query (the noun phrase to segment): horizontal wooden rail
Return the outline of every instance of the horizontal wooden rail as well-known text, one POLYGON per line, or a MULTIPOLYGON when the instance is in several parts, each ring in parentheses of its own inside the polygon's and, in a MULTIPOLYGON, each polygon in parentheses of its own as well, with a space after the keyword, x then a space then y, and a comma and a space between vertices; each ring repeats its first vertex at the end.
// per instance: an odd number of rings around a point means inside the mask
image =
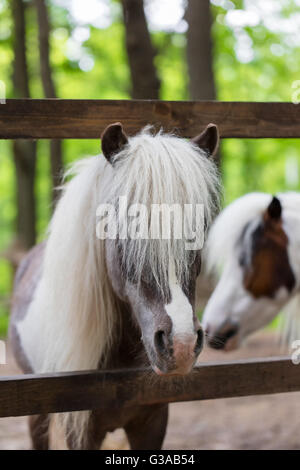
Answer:
POLYGON ((73 411, 88 409, 105 409, 162 403, 199 400, 300 391, 300 368, 293 364, 290 358, 276 358, 252 359, 232 362, 208 363, 196 367, 191 374, 183 378, 178 377, 170 378, 159 377, 149 370, 134 369, 110 371, 93 371, 44 375, 31 375, 0 378, 0 417, 19 416, 34 414, 73 411))
POLYGON ((112 122, 121 121, 129 135, 134 134, 147 124, 152 124, 158 127, 162 126, 166 130, 175 130, 185 137, 191 137, 197 135, 208 123, 213 122, 219 125, 221 138, 300 138, 300 106, 291 103, 281 102, 274 103, 244 102, 199 102, 135 100, 59 100, 55 99, 39 100, 22 99, 20 100, 7 100, 6 104, 0 104, 0 139, 46 139, 50 138, 59 139, 98 139, 106 126, 112 122))

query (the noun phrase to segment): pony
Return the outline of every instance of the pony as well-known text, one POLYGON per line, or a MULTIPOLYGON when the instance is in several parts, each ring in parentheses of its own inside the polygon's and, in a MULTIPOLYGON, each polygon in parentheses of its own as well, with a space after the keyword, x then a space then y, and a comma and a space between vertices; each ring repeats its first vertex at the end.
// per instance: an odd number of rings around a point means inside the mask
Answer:
POLYGON ((210 229, 205 250, 206 269, 208 273, 214 273, 219 280, 204 310, 202 324, 207 336, 209 345, 217 349, 231 350, 237 348, 246 336, 266 325, 284 308, 287 315, 284 338, 289 343, 299 331, 300 297, 300 192, 285 192, 274 196, 264 193, 249 193, 236 200, 225 208, 218 216, 210 229))
MULTIPOLYGON (((192 369, 203 346, 203 333, 194 309, 196 279, 201 267, 201 246, 186 250, 185 237, 144 237, 144 229, 151 225, 158 234, 165 228, 168 218, 147 216, 152 206, 175 205, 177 209, 189 204, 203 206, 203 221, 196 228, 204 237, 218 209, 220 188, 218 171, 213 160, 219 143, 218 128, 212 123, 198 136, 190 141, 162 131, 155 133, 149 126, 131 138, 126 135, 120 122, 108 126, 102 135, 102 155, 85 159, 75 164, 68 174, 76 174, 63 185, 63 193, 54 212, 46 241, 32 249, 20 266, 16 275, 10 329, 10 339, 16 360, 25 373, 38 373, 113 368, 150 367, 159 375, 185 375, 192 369), (118 220, 117 232, 112 234, 114 227, 108 229, 109 223, 118 220), (120 197, 127 200, 125 211, 121 208, 120 197), (130 225, 133 235, 127 237, 126 224, 130 225)), ((119 428, 125 429, 131 449, 161 449, 167 425, 168 407, 164 405, 111 410, 106 412, 88 411, 59 414, 55 422, 63 431, 68 449, 99 449, 107 432, 119 428)), ((48 416, 41 415, 30 418, 30 431, 34 449, 49 449, 49 425, 54 423, 48 416)), ((186 211, 184 220, 191 228, 195 222, 195 211, 186 211)), ((176 225, 171 222, 172 233, 176 225)))

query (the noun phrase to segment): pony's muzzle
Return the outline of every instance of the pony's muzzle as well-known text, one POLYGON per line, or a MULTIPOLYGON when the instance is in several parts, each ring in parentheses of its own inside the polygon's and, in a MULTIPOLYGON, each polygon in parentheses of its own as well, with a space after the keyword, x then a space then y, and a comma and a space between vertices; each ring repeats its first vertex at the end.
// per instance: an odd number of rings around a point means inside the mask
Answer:
POLYGON ((176 335, 173 338, 162 330, 158 330, 155 334, 154 339, 154 343, 158 360, 157 364, 154 368, 155 372, 161 375, 185 375, 189 373, 194 365, 199 354, 202 349, 204 336, 202 328, 199 328, 196 334, 176 335))
POLYGON ((211 330, 209 326, 206 329, 206 333, 208 338, 208 342, 209 346, 215 349, 222 349, 228 351, 235 349, 238 345, 238 334, 239 328, 237 324, 229 321, 226 321, 221 327, 212 334, 210 334, 211 330))

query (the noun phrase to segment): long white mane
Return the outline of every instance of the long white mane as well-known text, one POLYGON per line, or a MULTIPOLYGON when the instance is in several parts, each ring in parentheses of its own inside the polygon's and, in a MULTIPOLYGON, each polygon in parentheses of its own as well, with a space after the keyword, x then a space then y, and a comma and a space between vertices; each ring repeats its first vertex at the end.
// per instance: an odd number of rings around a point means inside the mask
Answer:
MULTIPOLYGON (((239 198, 225 208, 216 218, 209 231, 204 253, 205 265, 205 269, 207 273, 219 277, 220 274, 227 261, 236 256, 236 246, 239 238, 246 224, 260 217, 264 213, 272 199, 271 194, 261 193, 249 193, 239 198)), ((282 213, 283 225, 289 239, 289 244, 288 249, 290 262, 292 266, 296 279, 296 284, 299 292, 300 282, 300 193, 295 192, 277 193, 283 209, 282 213)), ((290 342, 300 335, 300 292, 290 300, 290 301, 284 308, 284 315, 281 327, 285 343, 290 342)))
MULTIPOLYGON (((117 197, 126 195, 130 204, 136 202, 144 204, 157 203, 203 203, 207 227, 211 223, 218 206, 219 181, 215 166, 200 149, 189 142, 169 134, 152 135, 149 129, 145 129, 138 135, 130 139, 125 149, 114 157, 113 165, 109 164, 103 156, 92 157, 76 163, 69 173, 75 173, 75 177, 65 185, 63 193, 51 221, 43 268, 43 275, 36 294, 33 307, 38 314, 43 315, 42 330, 38 332, 42 345, 36 356, 35 369, 40 372, 96 369, 100 364, 104 365, 117 331, 119 312, 118 301, 113 293, 107 273, 105 259, 105 241, 96 238, 96 213, 99 203, 116 202, 117 197)), ((130 243, 124 239, 123 250, 126 254, 127 269, 135 266, 136 274, 140 274, 146 259, 154 273, 163 281, 170 251, 178 262, 178 268, 184 271, 187 267, 181 243, 154 243, 150 240, 146 243, 130 243)), ((74 430, 79 433, 87 417, 72 421, 74 430)))

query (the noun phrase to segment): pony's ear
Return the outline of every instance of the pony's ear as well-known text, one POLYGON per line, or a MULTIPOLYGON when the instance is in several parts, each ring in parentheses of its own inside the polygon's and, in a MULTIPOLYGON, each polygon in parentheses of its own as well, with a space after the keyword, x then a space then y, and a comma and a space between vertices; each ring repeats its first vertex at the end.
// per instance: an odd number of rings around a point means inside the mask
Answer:
POLYGON ((275 196, 273 196, 272 200, 269 205, 267 209, 267 214, 270 219, 277 220, 281 218, 282 210, 282 208, 280 200, 275 196))
POLYGON ((101 136, 102 144, 102 151, 106 159, 110 162, 113 155, 121 151, 124 146, 128 143, 128 139, 126 135, 123 130, 122 124, 118 122, 110 125, 105 129, 101 136))
POLYGON ((219 142, 219 133, 217 125, 210 123, 201 134, 192 139, 193 144, 194 143, 200 148, 204 150, 210 154, 208 155, 215 156, 218 150, 219 142))

